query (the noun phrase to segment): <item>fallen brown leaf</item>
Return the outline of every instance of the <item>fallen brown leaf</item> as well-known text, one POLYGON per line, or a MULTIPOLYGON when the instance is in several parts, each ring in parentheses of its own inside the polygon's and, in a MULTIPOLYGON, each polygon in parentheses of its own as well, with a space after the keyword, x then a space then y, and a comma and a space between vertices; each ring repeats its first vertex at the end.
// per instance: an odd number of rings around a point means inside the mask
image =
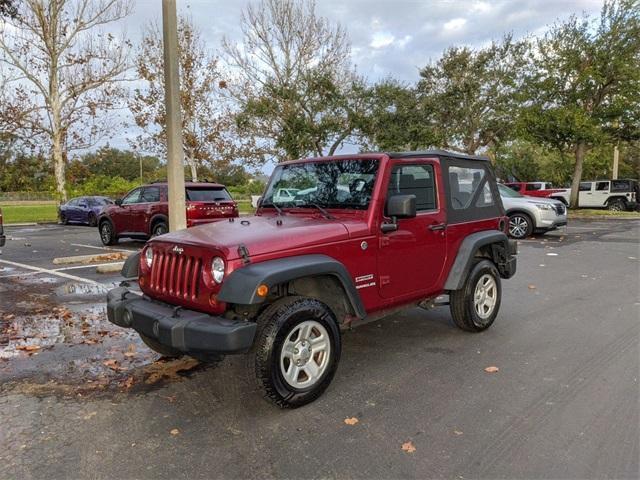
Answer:
POLYGON ((345 424, 350 425, 354 425, 358 423, 359 422, 358 418, 354 417, 350 417, 352 418, 346 418, 344 421, 345 424))
POLYGON ((406 452, 408 453, 412 453, 416 451, 416 449, 412 442, 410 441, 403 443, 401 449, 406 452))
POLYGON ((459 435, 463 435, 463 432, 458 430, 454 430, 454 434, 459 435))
POLYGON ((488 373, 495 373, 499 371, 499 368, 496 366, 490 366, 483 369, 488 373))
POLYGON ((532 284, 528 285, 528 288, 534 290, 532 289, 536 289, 536 286, 532 284))
POLYGON ((172 435, 175 436, 179 434, 181 432, 176 428, 175 428, 170 431, 171 436, 172 435))
POLYGON ((35 351, 40 350, 41 347, 37 345, 20 345, 15 348, 18 350, 24 351, 31 352, 35 351))

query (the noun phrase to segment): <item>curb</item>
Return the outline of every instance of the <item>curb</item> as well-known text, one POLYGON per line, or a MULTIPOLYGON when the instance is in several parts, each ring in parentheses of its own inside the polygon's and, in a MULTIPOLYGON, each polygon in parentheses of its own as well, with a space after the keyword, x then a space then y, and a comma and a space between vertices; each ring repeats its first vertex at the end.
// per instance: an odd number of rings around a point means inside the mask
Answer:
POLYGON ((126 259, 129 256, 136 252, 114 251, 114 252, 90 255, 83 255, 53 258, 52 264, 57 265, 79 263, 87 263, 107 261, 114 261, 126 259))
POLYGON ((115 263, 108 264, 102 265, 98 265, 96 268, 96 272, 101 274, 108 273, 112 273, 119 272, 121 271, 124 264, 124 262, 117 262, 115 263))

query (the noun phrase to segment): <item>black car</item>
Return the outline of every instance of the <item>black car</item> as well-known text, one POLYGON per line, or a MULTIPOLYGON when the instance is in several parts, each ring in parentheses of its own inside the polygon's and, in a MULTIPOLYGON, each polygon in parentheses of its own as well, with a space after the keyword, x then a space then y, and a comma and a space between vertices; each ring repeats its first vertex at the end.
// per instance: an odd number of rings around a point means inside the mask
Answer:
POLYGON ((59 207, 59 215, 60 223, 64 224, 73 223, 78 223, 87 224, 90 226, 97 226, 97 219, 103 208, 106 206, 114 203, 110 198, 99 196, 85 196, 71 199, 66 203, 59 207))

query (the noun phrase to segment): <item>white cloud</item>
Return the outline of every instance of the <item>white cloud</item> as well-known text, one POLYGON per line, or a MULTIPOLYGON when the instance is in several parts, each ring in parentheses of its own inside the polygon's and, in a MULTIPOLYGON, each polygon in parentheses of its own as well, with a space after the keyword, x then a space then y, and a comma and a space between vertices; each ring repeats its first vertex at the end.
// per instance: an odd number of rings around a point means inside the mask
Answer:
POLYGON ((395 37, 391 33, 387 32, 377 32, 372 35, 372 39, 369 46, 376 49, 384 48, 394 43, 395 37))
POLYGON ((472 3, 472 5, 470 9, 470 12, 476 14, 482 14, 490 12, 492 9, 492 5, 487 2, 481 1, 477 1, 472 3))
POLYGON ((443 27, 445 31, 456 31, 461 29, 466 25, 467 21, 465 18, 458 17, 453 19, 446 22, 445 22, 443 27))

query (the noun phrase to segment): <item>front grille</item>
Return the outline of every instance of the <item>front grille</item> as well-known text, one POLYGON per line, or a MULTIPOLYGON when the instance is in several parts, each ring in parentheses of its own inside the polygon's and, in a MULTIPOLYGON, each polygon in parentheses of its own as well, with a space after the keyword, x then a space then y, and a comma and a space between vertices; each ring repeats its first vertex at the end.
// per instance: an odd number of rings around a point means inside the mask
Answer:
POLYGON ((169 252, 155 252, 152 265, 151 272, 150 289, 155 292, 162 294, 184 299, 195 300, 198 295, 198 286, 201 273, 202 262, 200 258, 186 255, 169 252))
POLYGON ((558 215, 561 215, 565 214, 566 210, 566 208, 564 204, 560 203, 561 204, 555 204, 554 207, 558 215))

